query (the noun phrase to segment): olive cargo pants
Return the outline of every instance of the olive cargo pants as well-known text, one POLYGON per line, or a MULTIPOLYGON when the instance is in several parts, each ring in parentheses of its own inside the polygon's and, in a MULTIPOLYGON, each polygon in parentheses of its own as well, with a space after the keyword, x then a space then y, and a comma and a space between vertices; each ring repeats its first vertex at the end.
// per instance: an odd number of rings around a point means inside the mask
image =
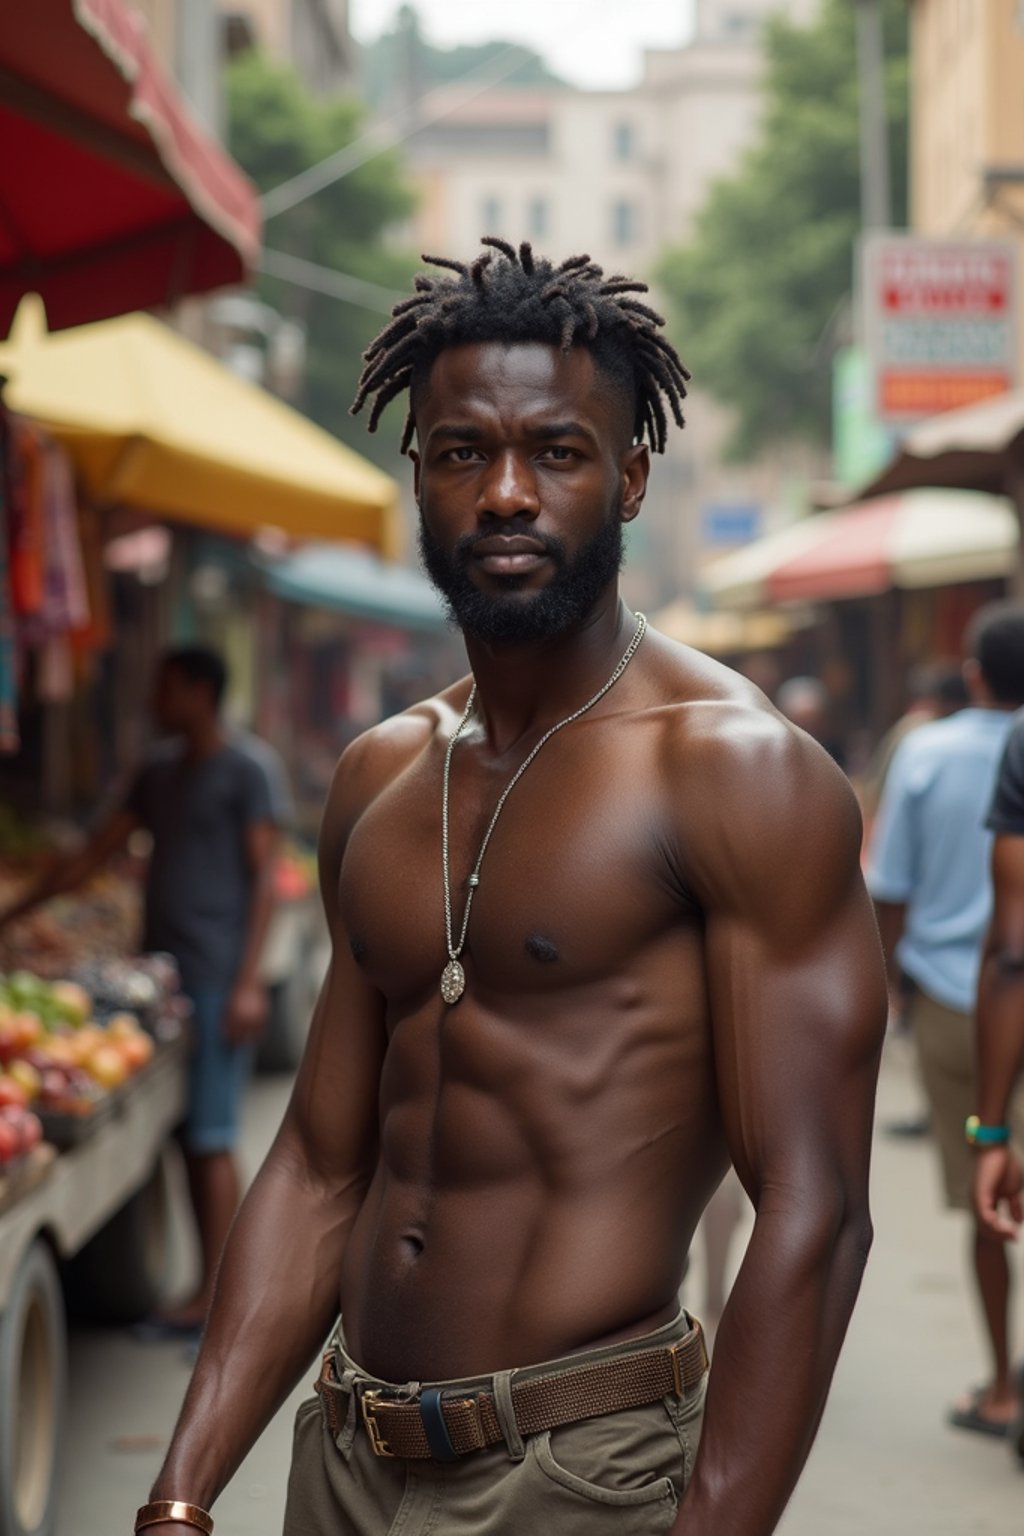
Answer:
MULTIPOLYGON (((705 1379, 682 1398, 673 1394, 653 1404, 582 1421, 522 1439, 512 1425, 505 1443, 466 1455, 456 1463, 379 1457, 374 1453, 359 1411, 359 1389, 387 1386, 358 1368, 339 1341, 334 1344, 339 1432, 333 1437, 317 1396, 303 1403, 298 1410, 283 1536, 602 1536, 663 1536, 671 1527, 694 1462, 703 1411, 705 1379)), ((513 1372, 436 1384, 447 1389, 490 1389, 506 1402, 509 1383, 616 1358, 649 1346, 668 1345, 689 1332, 690 1320, 682 1313, 676 1320, 645 1336, 513 1372)))

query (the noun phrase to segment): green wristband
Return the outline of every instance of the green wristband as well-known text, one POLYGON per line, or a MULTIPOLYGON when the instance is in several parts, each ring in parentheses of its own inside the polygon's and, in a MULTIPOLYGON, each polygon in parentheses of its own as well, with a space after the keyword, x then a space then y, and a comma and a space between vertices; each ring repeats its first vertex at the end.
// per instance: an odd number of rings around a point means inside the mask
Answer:
POLYGON ((1002 1146, 1010 1141, 1010 1129, 1008 1125, 987 1125, 982 1123, 976 1115, 970 1115, 965 1122, 965 1136, 971 1146, 979 1147, 1002 1146))

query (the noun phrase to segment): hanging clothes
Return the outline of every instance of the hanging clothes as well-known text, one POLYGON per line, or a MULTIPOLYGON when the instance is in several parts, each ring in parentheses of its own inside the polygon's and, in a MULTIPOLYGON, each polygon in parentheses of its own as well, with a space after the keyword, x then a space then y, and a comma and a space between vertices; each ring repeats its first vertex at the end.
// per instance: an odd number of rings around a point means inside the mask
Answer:
POLYGON ((36 615, 42 610, 44 595, 44 537, 45 517, 43 491, 43 447, 40 433, 34 425, 17 416, 10 416, 8 434, 9 452, 7 477, 10 551, 10 577, 14 615, 19 616, 36 615))
POLYGON ((8 471, 10 460, 10 435, 8 429, 8 414, 0 403, 0 753, 12 754, 18 751, 20 743, 18 726, 13 613, 8 564, 9 537, 8 516, 8 471))

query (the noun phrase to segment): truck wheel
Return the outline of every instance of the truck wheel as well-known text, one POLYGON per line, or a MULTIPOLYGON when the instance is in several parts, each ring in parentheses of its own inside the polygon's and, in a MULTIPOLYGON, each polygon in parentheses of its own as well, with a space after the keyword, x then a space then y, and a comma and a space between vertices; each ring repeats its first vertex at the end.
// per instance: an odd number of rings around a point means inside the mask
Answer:
POLYGON ((71 1314, 114 1325, 125 1325, 141 1320, 159 1307, 167 1292, 171 1244, 171 1193, 167 1161, 170 1149, 164 1148, 149 1179, 65 1267, 65 1287, 71 1314))
POLYGON ((38 1239, 28 1250, 15 1277, 7 1305, 0 1319, 0 1536, 53 1536, 56 1526, 57 1485, 67 1391, 67 1351, 64 1307, 56 1264, 46 1244, 38 1239))

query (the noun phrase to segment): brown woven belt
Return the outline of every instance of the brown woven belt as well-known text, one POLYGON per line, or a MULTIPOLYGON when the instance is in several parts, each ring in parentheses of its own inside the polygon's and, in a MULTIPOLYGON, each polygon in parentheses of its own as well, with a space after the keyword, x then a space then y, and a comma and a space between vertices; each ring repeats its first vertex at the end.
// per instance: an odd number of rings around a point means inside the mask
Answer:
MULTIPOLYGON (((511 1398, 514 1421, 521 1436, 530 1436, 571 1423, 648 1405, 672 1394, 681 1397, 700 1384, 709 1363, 701 1326, 697 1322, 686 1336, 669 1346, 645 1349, 604 1361, 512 1383, 511 1398)), ((450 1461, 505 1441, 492 1391, 485 1388, 468 1393, 457 1388, 424 1388, 411 1397, 397 1390, 356 1385, 362 1417, 374 1453, 380 1457, 450 1461)), ((315 1389, 320 1395, 331 1433, 336 1437, 341 1428, 337 1399, 339 1388, 333 1351, 327 1351, 315 1389)))

